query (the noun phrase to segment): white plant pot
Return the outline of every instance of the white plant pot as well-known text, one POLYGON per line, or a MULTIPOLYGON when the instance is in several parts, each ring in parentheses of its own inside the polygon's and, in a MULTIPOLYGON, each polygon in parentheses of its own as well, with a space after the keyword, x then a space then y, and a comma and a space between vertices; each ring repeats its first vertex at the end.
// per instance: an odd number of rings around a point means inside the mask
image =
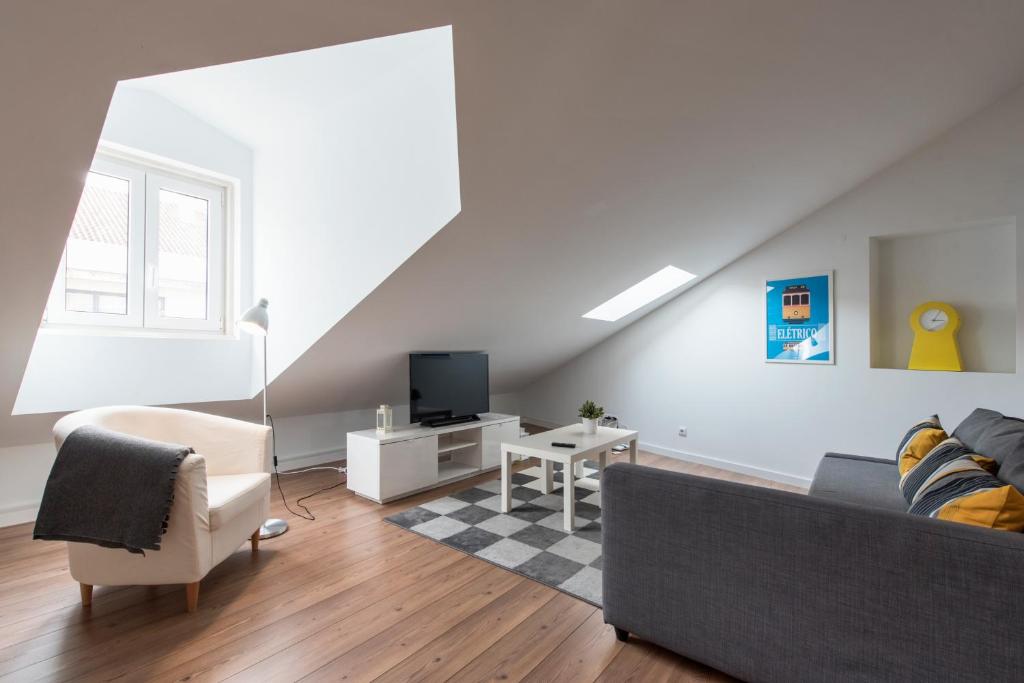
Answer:
POLYGON ((593 419, 581 418, 582 423, 583 427, 583 433, 589 435, 596 434, 598 419, 593 419))

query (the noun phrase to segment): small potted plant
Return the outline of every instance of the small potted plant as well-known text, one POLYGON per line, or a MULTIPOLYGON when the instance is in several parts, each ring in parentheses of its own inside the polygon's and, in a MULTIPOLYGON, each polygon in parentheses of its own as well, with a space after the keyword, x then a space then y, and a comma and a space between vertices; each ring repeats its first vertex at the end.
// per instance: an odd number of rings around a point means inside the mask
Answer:
POLYGON ((596 434, 598 420, 604 415, 604 408, 595 404, 592 400, 586 400, 579 409, 579 415, 582 420, 584 434, 596 434))

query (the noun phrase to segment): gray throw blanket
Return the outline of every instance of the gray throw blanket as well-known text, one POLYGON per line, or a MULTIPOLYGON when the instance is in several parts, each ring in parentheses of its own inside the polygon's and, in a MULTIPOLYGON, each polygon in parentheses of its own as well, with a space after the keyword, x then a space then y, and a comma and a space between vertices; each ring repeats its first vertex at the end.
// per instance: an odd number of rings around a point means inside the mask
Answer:
POLYGON ((64 441, 49 475, 33 534, 34 539, 91 543, 108 548, 122 548, 134 553, 160 549, 161 536, 165 532, 174 495, 175 482, 181 461, 194 450, 185 446, 154 441, 87 425, 73 430, 64 441))

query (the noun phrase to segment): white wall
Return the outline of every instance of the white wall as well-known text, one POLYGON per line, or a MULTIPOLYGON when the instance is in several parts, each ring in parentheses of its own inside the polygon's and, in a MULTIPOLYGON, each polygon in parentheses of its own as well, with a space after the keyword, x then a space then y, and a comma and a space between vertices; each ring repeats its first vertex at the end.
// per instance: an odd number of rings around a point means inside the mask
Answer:
MULTIPOLYGON (((824 451, 893 457, 898 440, 911 423, 934 412, 951 428, 978 405, 1014 415, 1024 415, 1024 379, 1020 373, 932 373, 870 368, 869 238, 874 235, 912 234, 946 230, 1021 215, 1024 196, 1024 90, 1016 92, 854 189, 669 303, 585 353, 521 393, 523 415, 558 422, 575 421, 575 408, 583 399, 593 398, 638 430, 647 447, 666 454, 692 458, 784 480, 807 483, 824 451), (837 365, 831 366, 765 364, 761 342, 764 279, 835 268, 837 365), (680 425, 689 428, 688 439, 676 435, 680 425)), ((1021 358, 1021 314, 1017 311, 1015 352, 1021 358)), ((1021 303, 1021 277, 1017 274, 1017 304, 1021 303)), ((1022 241, 1016 240, 1019 264, 1022 241)))
MULTIPOLYGON (((110 335, 41 330, 37 336, 15 405, 14 414, 44 413, 113 404, 164 404, 246 399, 253 395, 252 362, 252 340, 248 337, 208 339, 110 335)), ((239 286, 238 299, 247 302, 252 299, 252 152, 247 147, 161 97, 145 91, 119 86, 115 91, 101 139, 237 178, 240 182, 239 286)))
POLYGON ((346 434, 350 431, 371 428, 375 425, 376 408, 369 409, 278 418, 274 422, 279 468, 284 471, 344 459, 346 448, 346 434))
POLYGON ((71 411, 95 406, 125 404, 148 405, 197 403, 208 401, 251 398, 251 341, 245 337, 215 340, 131 337, 115 337, 81 334, 43 333, 38 336, 15 409, 15 414, 71 411))
POLYGON ((30 445, 0 448, 0 460, 3 464, 4 474, 0 479, 0 527, 33 520, 37 514, 46 480, 56 455, 54 444, 50 442, 30 445))

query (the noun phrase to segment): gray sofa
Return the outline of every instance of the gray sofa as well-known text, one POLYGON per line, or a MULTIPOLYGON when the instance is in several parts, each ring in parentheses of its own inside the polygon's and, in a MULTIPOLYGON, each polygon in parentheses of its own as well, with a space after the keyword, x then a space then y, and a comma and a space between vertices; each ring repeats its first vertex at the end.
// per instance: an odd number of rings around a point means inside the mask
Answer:
MULTIPOLYGON (((907 503, 898 492, 896 461, 828 453, 820 462, 808 496, 627 464, 614 464, 603 473, 602 496, 604 617, 621 639, 635 635, 746 681, 1024 681, 1024 534, 991 530, 906 514, 907 503)), ((989 411, 975 411, 954 433, 971 448, 1000 462, 999 477, 1014 481, 1024 474, 1024 422, 989 411)))

